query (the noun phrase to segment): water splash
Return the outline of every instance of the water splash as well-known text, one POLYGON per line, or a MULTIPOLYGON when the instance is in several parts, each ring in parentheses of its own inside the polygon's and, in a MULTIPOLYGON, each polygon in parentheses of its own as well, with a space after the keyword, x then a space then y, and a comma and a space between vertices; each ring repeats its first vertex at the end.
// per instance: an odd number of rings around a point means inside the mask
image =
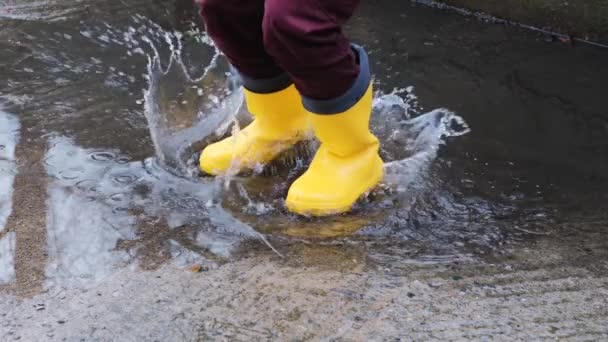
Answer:
POLYGON ((430 112, 411 119, 400 122, 398 128, 393 131, 387 140, 387 145, 394 144, 405 146, 405 153, 411 154, 405 158, 391 161, 385 163, 385 176, 384 183, 397 191, 406 191, 421 178, 427 171, 432 162, 436 159, 440 147, 446 143, 447 138, 465 135, 471 130, 461 117, 445 109, 437 109, 430 112))
POLYGON ((158 160, 163 166, 184 175, 193 175, 191 166, 187 164, 188 154, 192 154, 193 142, 200 141, 213 134, 220 135, 229 127, 229 123, 233 122, 243 103, 243 96, 240 91, 236 91, 235 80, 229 73, 227 64, 220 57, 220 53, 203 32, 198 31, 199 42, 213 49, 213 54, 199 77, 192 77, 182 57, 183 48, 182 41, 183 35, 178 32, 167 32, 156 26, 156 36, 162 36, 169 51, 167 66, 163 66, 163 57, 156 45, 147 35, 140 39, 147 44, 153 53, 147 55, 147 76, 148 88, 144 93, 145 114, 158 160))
MULTIPOLYGON (((199 185, 196 154, 204 145, 222 136, 232 127, 234 134, 247 119, 243 104, 244 99, 237 80, 230 72, 230 68, 205 34, 198 31, 202 45, 213 49, 213 55, 199 77, 192 77, 183 57, 182 35, 174 32, 167 32, 149 23, 153 30, 130 29, 124 40, 131 45, 134 53, 143 53, 142 42, 147 46, 147 88, 144 94, 145 114, 155 148, 158 165, 180 177, 188 178, 199 185)), ((414 189, 425 187, 424 177, 437 156, 438 149, 450 138, 468 133, 469 129, 463 119, 446 109, 439 109, 423 114, 412 86, 402 89, 396 89, 389 94, 375 93, 371 126, 382 142, 382 153, 386 163, 386 177, 383 183, 391 194, 381 197, 382 204, 365 202, 360 206, 386 210, 386 204, 404 192, 415 199, 414 189)), ((226 208, 233 216, 232 222, 260 228, 260 218, 274 216, 269 222, 283 226, 298 226, 302 223, 289 224, 292 220, 289 215, 285 215, 283 200, 289 182, 305 169, 312 153, 308 152, 261 167, 248 179, 238 177, 234 171, 209 182, 207 186, 214 189, 212 202, 219 208, 226 208), (285 180, 272 186, 259 185, 265 176, 263 169, 270 169, 273 177, 285 180), (257 189, 257 193, 250 193, 252 186, 257 189)), ((317 145, 313 142, 303 149, 312 151, 317 145)), ((369 221, 356 219, 359 225, 369 221)), ((116 34, 106 34, 111 41, 116 34)), ((208 211, 211 220, 217 218, 208 211)), ((223 213, 216 217, 225 217, 223 213)))
MULTIPOLYGON (((183 34, 168 32, 153 24, 147 23, 148 30, 132 29, 121 38, 134 52, 147 56, 147 88, 144 94, 144 111, 155 147, 156 159, 152 163, 187 181, 207 189, 208 196, 200 199, 213 205, 199 209, 198 214, 204 213, 218 232, 224 229, 226 224, 257 235, 253 227, 266 233, 277 233, 276 227, 291 227, 312 226, 315 230, 324 223, 304 223, 285 213, 283 201, 289 183, 306 168, 311 153, 280 160, 257 170, 251 178, 241 178, 229 171, 226 176, 213 179, 198 179, 196 153, 206 144, 224 135, 230 127, 236 131, 247 118, 243 104, 244 99, 237 80, 226 62, 204 33, 198 32, 200 47, 212 49, 213 55, 198 77, 193 77, 184 59, 183 34), (279 184, 265 185, 263 169, 270 169, 273 177, 284 180, 279 184)), ((395 90, 388 94, 375 93, 371 126, 383 143, 382 153, 386 162, 386 177, 383 184, 388 193, 373 201, 364 201, 356 207, 376 219, 395 205, 388 205, 404 193, 411 199, 417 198, 415 189, 425 189, 425 176, 436 158, 438 150, 449 138, 468 133, 468 127, 460 117, 442 108, 423 114, 413 87, 395 90)), ((360 217, 356 212, 351 219, 343 218, 331 225, 335 231, 352 232, 374 222, 360 217)), ((193 219, 192 215, 165 211, 166 215, 172 217, 175 222, 187 222, 193 219), (185 214, 187 218, 176 218, 185 214)), ((106 32, 104 40, 120 39, 119 33, 106 32)), ((305 150, 315 150, 315 142, 306 145, 305 150)), ((231 244, 218 244, 225 247, 231 244)))
POLYGON ((117 29, 107 25, 88 27, 80 31, 80 37, 104 48, 123 49, 126 60, 138 59, 145 62, 143 98, 137 98, 135 75, 117 63, 93 57, 80 67, 82 72, 107 74, 104 78, 109 87, 133 90, 131 102, 142 106, 156 156, 143 160, 132 160, 117 150, 81 148, 71 139, 59 136, 52 138, 46 160, 47 172, 55 179, 49 187, 49 234, 51 262, 47 270, 49 283, 61 284, 74 279, 102 280, 117 267, 135 261, 143 265, 177 257, 181 260, 213 260, 230 256, 244 240, 254 239, 262 241, 279 254, 267 241, 267 237, 279 238, 285 235, 319 237, 351 236, 361 228, 382 225, 397 211, 412 210, 402 199, 404 193, 414 199, 422 198, 411 189, 427 186, 425 179, 441 145, 450 138, 467 132, 466 124, 455 114, 441 109, 422 114, 413 88, 398 89, 388 94, 376 93, 373 107, 372 128, 382 141, 382 154, 387 162, 384 189, 358 204, 352 214, 325 219, 308 220, 295 217, 285 211, 283 201, 290 182, 304 170, 316 145, 313 140, 305 146, 306 153, 295 153, 266 167, 272 176, 258 170, 250 177, 241 177, 231 174, 224 178, 198 178, 197 153, 204 145, 226 134, 230 128, 237 129, 248 119, 243 104, 243 95, 229 66, 205 35, 197 31, 200 38, 196 43, 186 43, 183 33, 165 30, 146 18, 134 15, 132 28, 117 29), (196 67, 186 59, 197 53, 204 55, 196 67), (69 227, 87 226, 78 232, 69 227))

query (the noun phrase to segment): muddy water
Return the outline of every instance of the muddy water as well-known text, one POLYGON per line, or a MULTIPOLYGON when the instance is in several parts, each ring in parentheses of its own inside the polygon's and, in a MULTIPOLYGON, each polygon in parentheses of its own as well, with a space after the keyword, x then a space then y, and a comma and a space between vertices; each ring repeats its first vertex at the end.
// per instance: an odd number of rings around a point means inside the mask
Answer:
POLYGON ((16 293, 31 294, 61 286, 92 287, 123 268, 153 270, 166 264, 214 266, 254 254, 284 255, 288 263, 343 268, 356 259, 395 270, 465 263, 498 263, 518 256, 509 254, 513 247, 543 245, 577 255, 570 262, 605 269, 608 117, 603 99, 608 72, 606 51, 561 45, 524 31, 479 23, 424 8, 386 2, 365 4, 348 28, 352 38, 367 45, 374 62, 377 86, 371 127, 382 140, 387 173, 384 183, 348 215, 322 219, 299 218, 285 212, 282 202, 290 183, 303 171, 316 145, 309 141, 253 175, 215 179, 198 175, 193 161, 199 148, 246 122, 241 93, 229 67, 199 27, 188 3, 86 2, 73 6, 52 2, 10 3, 0 10, 0 102, 0 284, 16 293))

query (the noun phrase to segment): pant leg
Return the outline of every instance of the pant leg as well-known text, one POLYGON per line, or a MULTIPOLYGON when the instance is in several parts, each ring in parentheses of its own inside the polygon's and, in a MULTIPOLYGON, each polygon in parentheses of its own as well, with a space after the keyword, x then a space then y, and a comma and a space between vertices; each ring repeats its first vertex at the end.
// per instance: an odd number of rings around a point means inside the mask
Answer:
POLYGON ((200 9, 200 14, 205 24, 207 32, 217 46, 226 56, 230 62, 245 78, 258 79, 272 79, 285 73, 266 51, 263 44, 262 23, 264 12, 264 0, 195 0, 200 9))
MULTIPOLYGON (((357 53, 351 46, 341 27, 352 15, 360 0, 266 0, 263 27, 264 43, 266 50, 292 78, 301 94, 306 98, 314 100, 325 100, 339 97, 350 91, 359 76, 360 68, 357 53)), ((366 89, 362 89, 361 97, 366 89)))

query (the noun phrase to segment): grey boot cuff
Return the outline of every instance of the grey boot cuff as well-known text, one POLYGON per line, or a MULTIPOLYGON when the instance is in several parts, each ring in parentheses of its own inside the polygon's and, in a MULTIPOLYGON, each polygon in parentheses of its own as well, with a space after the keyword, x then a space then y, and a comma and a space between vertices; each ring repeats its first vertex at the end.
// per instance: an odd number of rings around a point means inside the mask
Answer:
POLYGON ((286 72, 280 75, 272 78, 264 79, 254 79, 240 73, 239 74, 242 81, 244 88, 254 93, 263 94, 268 94, 280 91, 285 89, 294 83, 291 78, 286 72))
POLYGON ((352 48, 358 56, 358 60, 360 67, 360 72, 352 87, 339 97, 327 100, 317 100, 305 97, 303 97, 303 103, 305 108, 312 113, 322 115, 330 115, 345 112, 359 102, 368 89, 371 82, 371 70, 368 56, 364 49, 360 46, 352 44, 352 48))

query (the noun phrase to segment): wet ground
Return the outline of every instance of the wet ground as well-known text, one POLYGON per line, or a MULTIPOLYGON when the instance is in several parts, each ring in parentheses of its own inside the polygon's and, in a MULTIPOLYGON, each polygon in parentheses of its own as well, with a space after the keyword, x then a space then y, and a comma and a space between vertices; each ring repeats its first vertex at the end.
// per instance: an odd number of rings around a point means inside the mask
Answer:
POLYGON ((608 238, 608 110, 603 102, 608 76, 608 51, 584 46, 573 47, 535 33, 400 2, 382 1, 364 3, 347 29, 352 39, 367 46, 374 64, 377 91, 372 126, 382 141, 387 174, 384 184, 350 214, 326 219, 305 219, 288 214, 281 204, 289 184, 303 169, 316 143, 310 141, 254 175, 214 179, 194 173, 192 160, 200 147, 228 131, 231 123, 245 120, 238 89, 227 65, 196 25, 190 2, 147 1, 7 2, 0 7, 0 190, 0 335, 3 340, 300 340, 473 339, 522 340, 537 339, 608 340, 608 238))

